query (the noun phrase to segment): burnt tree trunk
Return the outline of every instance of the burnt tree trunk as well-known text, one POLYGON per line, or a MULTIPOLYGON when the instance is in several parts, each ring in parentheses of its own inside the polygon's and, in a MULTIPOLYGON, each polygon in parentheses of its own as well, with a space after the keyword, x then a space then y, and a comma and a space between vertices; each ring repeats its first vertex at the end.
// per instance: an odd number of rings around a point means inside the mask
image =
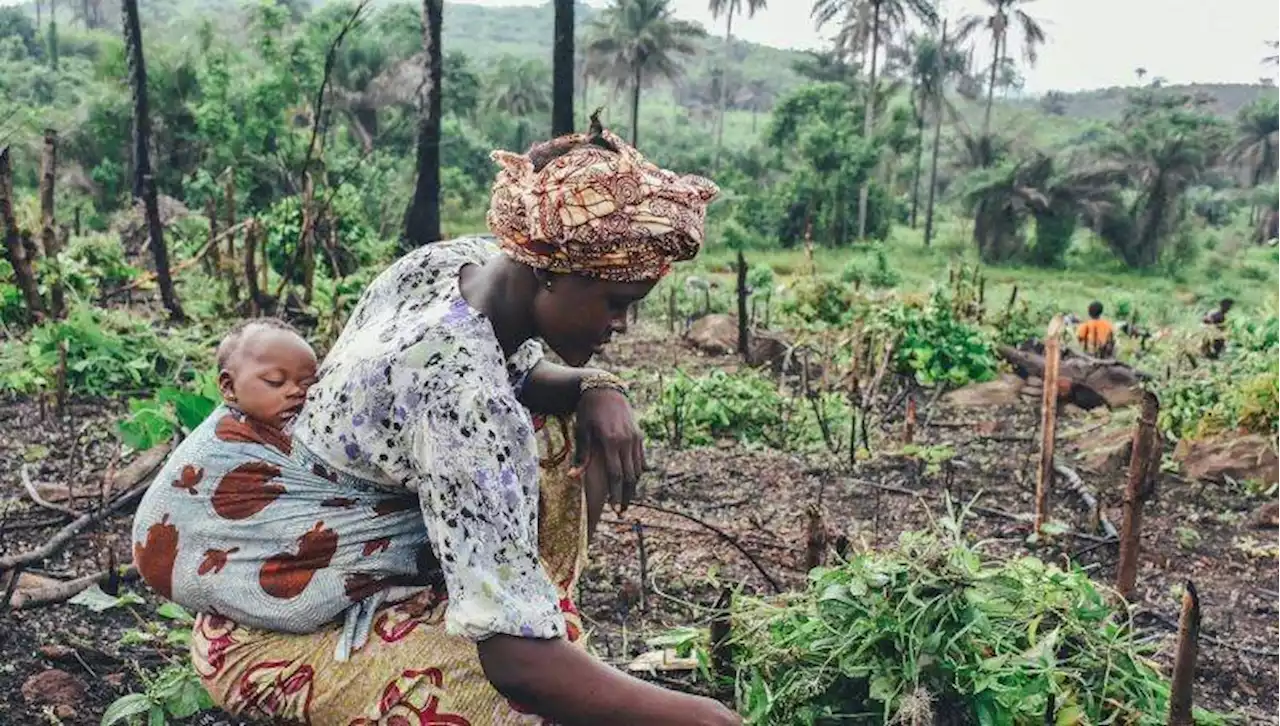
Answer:
POLYGON ((9 149, 5 146, 0 152, 0 228, 2 226, 6 257, 14 271, 15 280, 24 297, 30 318, 37 322, 43 315, 43 304, 40 296, 32 262, 18 230, 13 208, 12 172, 9 149))
POLYGON ((133 150, 133 175, 132 190, 134 198, 143 202, 150 246, 156 270, 156 276, 164 306, 173 320, 183 320, 185 316, 179 303, 170 272, 167 248, 164 241, 158 206, 157 194, 150 164, 149 147, 151 133, 147 91, 147 80, 138 10, 138 0, 122 0, 123 31, 131 89, 134 101, 132 146, 133 150))
POLYGON ((571 133, 574 129, 574 62, 575 54, 574 35, 575 27, 574 8, 575 0, 555 0, 555 20, 553 62, 553 93, 552 136, 559 136, 571 133))
POLYGON ((56 131, 46 128, 44 135, 39 192, 41 215, 41 247, 52 274, 50 282, 50 313, 56 320, 65 317, 65 304, 61 270, 58 259, 60 248, 58 233, 55 227, 55 198, 57 143, 56 131))
POLYGON ((423 0, 422 11, 424 58, 427 67, 423 82, 418 91, 418 118, 416 167, 417 177, 412 202, 406 215, 402 246, 406 248, 418 247, 439 240, 441 236, 439 192, 440 162, 442 53, 441 55, 441 31, 443 0, 423 0))

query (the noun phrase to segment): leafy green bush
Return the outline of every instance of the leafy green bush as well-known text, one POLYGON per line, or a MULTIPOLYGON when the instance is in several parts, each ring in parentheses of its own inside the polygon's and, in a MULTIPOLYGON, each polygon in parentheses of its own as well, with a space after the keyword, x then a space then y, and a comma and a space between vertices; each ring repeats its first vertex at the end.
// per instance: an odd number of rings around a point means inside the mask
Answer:
MULTIPOLYGON (((775 599, 736 598, 731 614, 738 708, 751 724, 909 724, 958 723, 1021 726, 1041 725, 1052 696, 1058 724, 1164 724, 1170 688, 1149 656, 1153 646, 1140 644, 1123 610, 1113 609, 1106 594, 1080 569, 1064 570, 1030 556, 999 563, 966 542, 961 530, 961 515, 944 516, 931 531, 902 533, 896 548, 854 555, 849 561, 811 571, 807 590, 775 599)), ((1196 723, 1225 723, 1219 715, 1198 710, 1196 723)))
POLYGON ((780 310, 787 315, 809 324, 823 323, 829 325, 840 325, 846 322, 852 309, 853 297, 853 285, 831 277, 823 276, 806 276, 794 280, 789 294, 780 304, 780 310))
POLYGON ((873 255, 870 260, 862 259, 851 260, 842 271, 841 280, 847 283, 865 283, 872 287, 881 289, 896 287, 901 281, 901 275, 891 266, 883 245, 875 245, 873 249, 873 255))
POLYGON ((132 399, 129 403, 129 416, 118 423, 118 429, 125 444, 136 450, 146 450, 171 439, 177 433, 187 434, 202 423, 222 400, 217 385, 217 373, 212 371, 198 377, 190 391, 172 387, 165 387, 158 390, 152 399, 132 399))
POLYGON ((211 350, 182 331, 170 330, 162 335, 145 321, 126 311, 97 309, 84 305, 72 306, 65 320, 46 322, 32 329, 26 341, 16 340, 0 344, 0 391, 24 394, 52 388, 56 380, 60 345, 65 344, 67 387, 72 394, 111 398, 126 392, 152 389, 177 382, 189 373, 193 364, 201 365, 211 357, 211 350))
POLYGON ((895 355, 899 372, 914 375, 923 386, 941 383, 956 387, 994 377, 997 367, 992 341, 986 332, 976 326, 957 319, 945 291, 938 290, 926 306, 904 303, 877 308, 874 313, 878 325, 886 330, 902 334, 895 355))

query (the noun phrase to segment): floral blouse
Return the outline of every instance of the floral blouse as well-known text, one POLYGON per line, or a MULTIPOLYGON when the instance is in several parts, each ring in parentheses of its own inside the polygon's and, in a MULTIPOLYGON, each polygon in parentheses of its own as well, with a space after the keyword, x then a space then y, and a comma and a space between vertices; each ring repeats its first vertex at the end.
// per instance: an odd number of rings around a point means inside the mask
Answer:
POLYGON ((334 469, 385 487, 411 489, 418 494, 430 542, 442 565, 449 598, 446 619, 448 632, 478 641, 495 634, 540 638, 561 637, 566 630, 556 591, 539 562, 537 537, 539 454, 531 413, 516 399, 525 378, 542 357, 541 345, 531 340, 506 359, 489 320, 465 301, 459 289, 459 271, 467 264, 483 264, 500 250, 486 238, 464 238, 425 246, 405 256, 379 275, 365 292, 325 361, 294 431, 295 439, 334 469))

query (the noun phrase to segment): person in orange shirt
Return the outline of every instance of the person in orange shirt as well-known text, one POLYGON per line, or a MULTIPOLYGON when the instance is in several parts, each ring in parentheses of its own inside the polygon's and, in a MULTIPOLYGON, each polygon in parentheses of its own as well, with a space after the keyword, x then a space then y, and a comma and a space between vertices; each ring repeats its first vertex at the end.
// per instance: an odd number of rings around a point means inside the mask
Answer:
POLYGON ((1099 301, 1094 301, 1088 306, 1089 321, 1080 326, 1077 332, 1077 338, 1085 352, 1103 358, 1111 358, 1114 354, 1115 341, 1113 325, 1108 321, 1102 318, 1103 306, 1099 301))

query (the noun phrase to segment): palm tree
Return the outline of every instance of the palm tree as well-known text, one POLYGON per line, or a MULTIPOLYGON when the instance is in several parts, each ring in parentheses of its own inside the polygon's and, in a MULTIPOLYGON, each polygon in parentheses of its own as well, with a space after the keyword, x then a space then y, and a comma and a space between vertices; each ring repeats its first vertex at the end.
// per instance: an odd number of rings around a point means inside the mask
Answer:
POLYGON ((574 127, 574 93, 575 59, 574 36, 575 27, 574 10, 575 0, 555 0, 555 15, 553 57, 553 73, 552 136, 559 136, 573 132, 574 127))
POLYGON ((619 89, 629 87, 632 94, 631 123, 632 145, 638 144, 640 93, 646 83, 657 77, 673 80, 683 73, 676 56, 694 54, 698 48, 693 41, 706 36, 701 26, 675 18, 670 0, 611 0, 610 5, 604 9, 593 23, 587 49, 600 65, 609 69, 609 77, 619 89))
MULTIPOLYGON (((734 15, 745 10, 748 19, 752 18, 756 12, 767 7, 767 0, 709 0, 709 9, 714 18, 718 19, 723 14, 726 20, 724 62, 722 77, 726 76, 731 59, 732 41, 732 26, 734 15)), ((717 169, 722 147, 727 95, 726 91, 727 83, 721 82, 718 103, 718 114, 716 144, 713 165, 713 169, 717 169)))
MULTIPOLYGON (((937 21, 937 12, 931 0, 865 0, 870 4, 871 20, 868 29, 870 40, 870 64, 868 86, 868 99, 865 105, 863 136, 866 140, 871 138, 876 114, 877 74, 877 58, 880 45, 881 33, 887 30, 891 31, 906 24, 908 14, 913 15, 931 28, 937 21)), ((856 14, 849 9, 849 4, 857 0, 815 0, 813 14, 819 22, 832 19, 840 14, 838 8, 846 8, 845 17, 852 18, 856 14)), ((858 217, 858 239, 865 239, 870 179, 863 182, 859 192, 858 217)))
POLYGON ((416 164, 416 181, 412 201, 406 213, 402 246, 419 246, 439 240, 441 235, 439 200, 442 68, 441 35, 443 0, 422 0, 422 31, 426 71, 418 90, 418 118, 416 164))
MULTIPOLYGON (((915 153, 910 227, 916 228, 920 196, 924 142, 924 126, 931 110, 938 111, 937 104, 946 104, 945 89, 948 82, 964 71, 966 62, 963 54, 956 48, 948 44, 944 35, 941 39, 910 32, 905 38, 903 44, 892 49, 891 59, 909 79, 910 89, 909 98, 918 141, 915 147, 915 153)), ((939 122, 942 116, 937 113, 939 122)))
POLYGON ((1159 95, 1148 91, 1133 95, 1120 127, 1125 132, 1103 149, 1104 156, 1123 165, 1127 173, 1129 184, 1136 192, 1126 218, 1110 220, 1124 227, 1113 234, 1104 236, 1119 256, 1131 267, 1148 267, 1158 262, 1163 240, 1179 221, 1185 192, 1217 162, 1226 141, 1221 123, 1204 108, 1205 103, 1186 95, 1159 95))
POLYGON ((147 79, 138 9, 138 0, 122 0, 123 33, 130 83, 133 99, 133 125, 132 144, 134 169, 132 190, 134 198, 142 200, 157 279, 163 303, 171 318, 177 321, 183 320, 185 316, 177 298, 170 271, 167 248, 164 241, 158 205, 157 193, 151 167, 149 151, 151 132, 147 87, 147 79))
MULTIPOLYGON (((1252 104, 1241 108, 1238 114, 1236 126, 1236 138, 1226 152, 1224 160, 1247 170, 1249 187, 1257 187, 1266 182, 1274 182, 1278 171, 1277 157, 1280 152, 1280 107, 1273 97, 1260 99, 1252 104)), ((1252 215, 1256 215, 1259 208, 1255 206, 1252 215)))
POLYGON ((1028 158, 974 170, 966 181, 965 201, 974 215, 974 235, 982 259, 989 263, 1006 262, 1021 256, 1034 264, 1049 266, 1059 263, 1082 216, 1094 221, 1120 205, 1119 188, 1125 177, 1124 168, 1117 164, 1064 164, 1040 152, 1034 152, 1028 158), (1025 223, 1035 220, 1036 235, 1034 247, 1027 249, 1022 236, 1025 223))
POLYGON ((991 39, 992 55, 988 92, 983 125, 983 136, 990 133, 990 119, 998 71, 1008 54, 1008 32, 1011 22, 1021 27, 1023 36, 1022 55, 1029 65, 1034 65, 1037 59, 1038 47, 1044 43, 1047 36, 1039 23, 1021 7, 1034 0, 983 0, 990 8, 990 15, 969 15, 962 19, 958 30, 957 39, 963 42, 981 27, 991 39))
POLYGON ((1276 65, 1280 65, 1280 53, 1276 52, 1280 50, 1280 41, 1266 41, 1265 43, 1271 52, 1262 59, 1262 64, 1275 66, 1276 65))
POLYGON ((1138 84, 1140 87, 1143 83, 1144 79, 1148 73, 1148 70, 1144 67, 1139 67, 1135 69, 1135 74, 1137 78, 1138 84))
MULTIPOLYGON (((516 149, 523 152, 526 144, 528 117, 544 113, 553 108, 553 101, 548 92, 548 68, 541 61, 505 56, 498 61, 486 91, 488 98, 486 104, 489 111, 497 111, 516 121, 517 128, 516 149)), ((569 125, 572 132, 572 113, 570 113, 569 125)), ((568 106, 572 112, 572 98, 568 106)))

